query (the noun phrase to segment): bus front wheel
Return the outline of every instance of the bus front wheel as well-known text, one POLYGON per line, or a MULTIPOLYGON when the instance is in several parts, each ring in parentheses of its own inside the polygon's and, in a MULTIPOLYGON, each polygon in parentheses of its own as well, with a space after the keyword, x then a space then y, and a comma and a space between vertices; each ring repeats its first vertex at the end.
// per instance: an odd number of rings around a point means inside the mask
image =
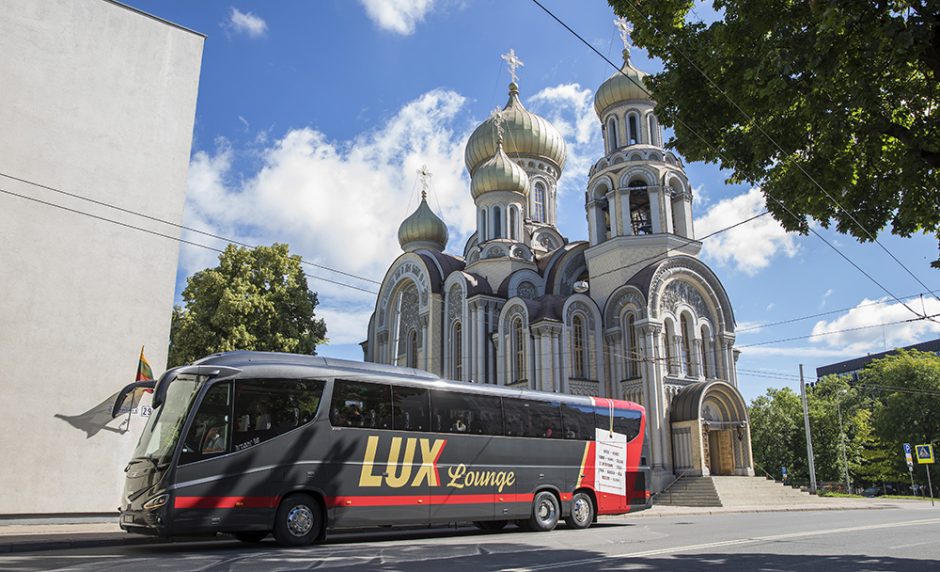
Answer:
POLYGON ((281 503, 277 512, 274 533, 275 541, 284 546, 306 546, 315 542, 323 525, 323 513, 319 503, 309 495, 299 494, 285 498, 281 503))
POLYGON ((528 522, 528 529, 534 531, 550 531, 554 529, 558 522, 559 518, 560 509, 558 500, 553 493, 546 491, 537 493, 534 499, 532 513, 528 522))
POLYGON ((584 492, 579 492, 574 494, 571 504, 571 514, 567 517, 565 517, 565 521, 568 526, 575 529, 586 529, 592 524, 594 517, 594 506, 590 495, 584 492))

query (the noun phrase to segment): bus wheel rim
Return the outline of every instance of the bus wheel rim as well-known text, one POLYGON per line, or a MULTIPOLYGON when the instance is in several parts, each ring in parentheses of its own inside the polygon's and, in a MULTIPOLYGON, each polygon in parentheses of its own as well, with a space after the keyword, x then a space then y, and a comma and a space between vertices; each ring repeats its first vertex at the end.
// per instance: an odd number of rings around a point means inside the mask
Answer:
POLYGON ((583 498, 578 498, 575 502, 573 513, 575 519, 578 523, 582 523, 586 522, 589 516, 590 510, 589 504, 587 500, 583 498))
POLYGON ((544 523, 551 523, 554 519, 556 510, 554 505, 549 499, 545 499, 539 502, 536 513, 539 520, 544 523))
POLYGON ((313 514, 309 507, 303 505, 299 505, 292 508, 287 515, 287 528, 292 535, 300 537, 309 533, 313 526, 313 514))

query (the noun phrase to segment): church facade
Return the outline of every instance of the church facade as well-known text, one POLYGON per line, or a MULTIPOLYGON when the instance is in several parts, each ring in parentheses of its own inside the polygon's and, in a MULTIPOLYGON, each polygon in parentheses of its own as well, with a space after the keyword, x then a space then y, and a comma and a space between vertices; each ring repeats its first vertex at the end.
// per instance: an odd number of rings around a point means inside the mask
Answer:
POLYGON ((730 301, 714 271, 696 257, 702 247, 693 234, 691 187, 678 157, 664 149, 653 102, 642 86, 645 74, 634 67, 625 48, 623 67, 597 89, 594 105, 606 148, 590 170, 584 201, 589 240, 572 242, 558 232, 556 192, 567 154, 564 139, 548 121, 524 108, 515 79, 515 55, 508 55, 513 78, 506 107, 479 125, 468 140, 465 157, 478 224, 459 257, 445 252, 448 228, 423 201, 401 225, 398 236, 404 253, 391 264, 382 284, 363 348, 365 361, 419 368, 451 379, 545 391, 626 399, 639 403, 647 409, 653 491, 661 490, 679 475, 754 475, 746 407, 736 385, 734 318, 730 301))

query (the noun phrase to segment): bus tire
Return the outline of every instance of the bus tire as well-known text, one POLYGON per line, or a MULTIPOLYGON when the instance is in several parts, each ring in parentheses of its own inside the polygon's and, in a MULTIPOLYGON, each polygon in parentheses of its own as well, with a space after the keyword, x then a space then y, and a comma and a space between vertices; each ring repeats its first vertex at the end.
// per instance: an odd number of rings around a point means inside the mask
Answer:
POLYGON ((557 524, 559 519, 560 509, 558 499, 552 492, 547 491, 543 491, 536 494, 533 502, 532 513, 528 521, 528 530, 539 532, 545 532, 553 530, 557 524))
POLYGON ((572 496, 570 516, 565 517, 565 521, 568 527, 576 529, 586 529, 593 523, 595 509, 591 496, 584 492, 577 492, 572 496))
POLYGON ((273 533, 276 541, 283 546, 306 546, 314 543, 317 539, 324 524, 323 519, 323 512, 318 502, 308 494, 296 494, 283 499, 277 511, 274 529, 273 533))
POLYGON ((509 521, 503 520, 498 521, 474 521, 473 525, 482 530, 489 531, 495 531, 500 530, 506 527, 509 521))
POLYGON ((245 531, 233 533, 233 536, 238 540, 244 543, 259 543, 268 536, 269 532, 265 531, 245 531))

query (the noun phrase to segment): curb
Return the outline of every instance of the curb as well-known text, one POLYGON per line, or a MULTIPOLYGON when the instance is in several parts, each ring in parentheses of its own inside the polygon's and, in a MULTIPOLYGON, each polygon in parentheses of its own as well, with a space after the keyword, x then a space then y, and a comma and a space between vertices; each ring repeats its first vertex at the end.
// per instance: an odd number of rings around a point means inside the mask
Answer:
POLYGON ((197 542, 212 541, 227 538, 223 537, 179 538, 166 538, 132 535, 125 533, 116 533, 111 536, 98 536, 94 538, 66 537, 66 535, 45 535, 37 534, 35 539, 28 537, 15 537, 14 541, 0 540, 0 553, 9 553, 107 547, 197 542))
POLYGON ((666 512, 645 511, 611 518, 611 519, 624 520, 632 518, 663 518, 677 516, 714 515, 752 513, 787 512, 839 511, 846 510, 877 510, 902 508, 896 505, 835 506, 811 506, 783 507, 714 507, 714 510, 681 510, 666 512))

